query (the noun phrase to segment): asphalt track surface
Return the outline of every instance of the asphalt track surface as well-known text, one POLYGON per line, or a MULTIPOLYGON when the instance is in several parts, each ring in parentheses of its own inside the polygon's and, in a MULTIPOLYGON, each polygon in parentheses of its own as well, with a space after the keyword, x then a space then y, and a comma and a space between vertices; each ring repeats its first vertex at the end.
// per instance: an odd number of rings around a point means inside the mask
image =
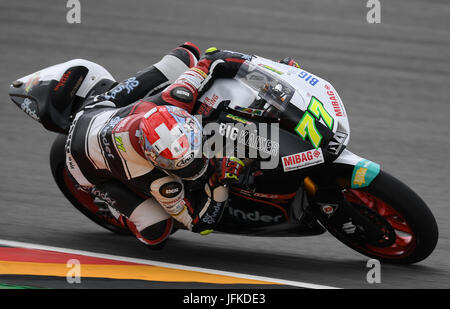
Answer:
POLYGON ((166 262, 346 288, 448 288, 450 283, 449 172, 448 155, 450 151, 450 100, 450 4, 443 0, 417 1, 413 0, 381 1, 381 24, 366 23, 366 1, 321 0, 307 1, 210 0, 120 1, 82 1, 81 24, 67 24, 65 1, 10 1, 0 0, 0 128, 2 145, 0 153, 0 239, 20 241, 166 262), (332 82, 346 105, 352 130, 350 150, 381 165, 384 169, 408 184, 427 202, 437 219, 440 231, 439 243, 433 254, 423 262, 412 266, 381 265, 381 284, 371 285, 366 282, 366 258, 341 244, 328 234, 309 238, 257 238, 214 234, 204 237, 183 232, 176 233, 162 252, 150 252, 132 238, 117 236, 99 227, 84 217, 65 200, 53 181, 48 164, 48 153, 55 134, 48 132, 12 104, 7 94, 10 82, 47 66, 76 58, 88 59, 103 65, 119 80, 154 62, 176 45, 188 40, 196 43, 204 50, 211 46, 251 53, 274 59, 291 56, 299 60, 305 69, 332 82))

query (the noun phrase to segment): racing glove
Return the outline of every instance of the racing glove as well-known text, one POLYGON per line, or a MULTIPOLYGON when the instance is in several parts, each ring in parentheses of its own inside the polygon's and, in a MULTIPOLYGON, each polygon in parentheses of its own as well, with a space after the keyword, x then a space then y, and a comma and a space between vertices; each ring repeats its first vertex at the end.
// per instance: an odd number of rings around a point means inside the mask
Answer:
POLYGON ((193 213, 192 227, 191 231, 206 235, 211 233, 215 227, 219 223, 227 204, 229 190, 228 186, 235 183, 239 183, 239 176, 245 165, 241 160, 235 157, 227 157, 219 159, 212 159, 210 162, 214 170, 205 185, 204 190, 207 196, 207 201, 199 203, 202 207, 193 213))
POLYGON ((211 233, 220 221, 220 220, 227 205, 228 196, 229 192, 227 187, 217 181, 215 174, 206 182, 204 189, 206 193, 206 201, 199 203, 201 206, 194 211, 192 223, 192 232, 200 233, 202 235, 206 235, 211 233))
POLYGON ((233 184, 239 183, 239 177, 241 173, 245 166, 244 162, 239 159, 235 157, 231 156, 232 157, 225 157, 221 159, 217 159, 212 163, 216 169, 216 173, 217 181, 222 184, 226 186, 233 184))

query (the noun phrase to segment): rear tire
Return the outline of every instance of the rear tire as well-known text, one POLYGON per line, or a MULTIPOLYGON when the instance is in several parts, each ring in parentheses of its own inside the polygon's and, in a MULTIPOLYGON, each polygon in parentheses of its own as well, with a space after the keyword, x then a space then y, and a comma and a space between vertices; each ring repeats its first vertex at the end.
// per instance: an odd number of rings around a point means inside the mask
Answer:
MULTIPOLYGON (((358 243, 351 239, 347 234, 342 231, 341 227, 330 226, 325 218, 318 219, 330 233, 342 242, 351 248, 365 255, 379 260, 384 262, 402 264, 408 264, 420 262, 429 256, 435 248, 438 240, 438 227, 435 218, 426 204, 417 194, 406 185, 386 172, 382 171, 368 187, 357 189, 343 188, 343 194, 345 199, 353 205, 357 204, 360 209, 363 206, 374 210, 386 220, 383 222, 388 222, 395 232, 396 236, 393 245, 381 246, 358 243)), ((346 183, 350 183, 347 178, 346 183)))
POLYGON ((108 211, 102 211, 99 206, 93 203, 93 199, 89 194, 77 189, 69 174, 68 170, 65 163, 65 143, 67 136, 65 135, 58 135, 53 144, 50 153, 50 163, 52 174, 57 185, 66 198, 70 201, 73 206, 91 220, 106 229, 120 235, 132 235, 131 231, 119 221, 108 211))

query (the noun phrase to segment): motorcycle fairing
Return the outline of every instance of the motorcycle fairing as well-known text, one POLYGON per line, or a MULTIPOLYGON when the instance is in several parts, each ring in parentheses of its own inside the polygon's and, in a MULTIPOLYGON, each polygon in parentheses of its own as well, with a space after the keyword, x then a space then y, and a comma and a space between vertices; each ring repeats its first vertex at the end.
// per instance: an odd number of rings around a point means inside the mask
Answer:
POLYGON ((229 107, 236 110, 256 114, 263 112, 265 117, 271 117, 279 120, 280 126, 294 133, 306 143, 312 144, 316 148, 321 147, 334 157, 338 156, 348 143, 350 134, 347 116, 344 108, 336 91, 328 82, 318 77, 314 77, 314 85, 306 83, 300 78, 298 74, 309 74, 304 71, 260 57, 254 57, 251 62, 245 62, 234 79, 227 79, 217 80, 214 84, 199 100, 201 104, 197 111, 205 116, 213 109, 217 109, 221 101, 230 101, 229 107), (312 102, 318 103, 327 119, 323 118, 321 113, 317 114, 314 119, 310 119, 309 128, 313 128, 316 138, 314 144, 308 134, 300 135, 298 128, 305 115, 312 118, 310 110, 312 102), (275 97, 276 92, 280 92, 275 97))
POLYGON ((333 164, 340 165, 345 165, 351 168, 351 188, 361 188, 369 186, 372 182, 378 175, 381 169, 379 164, 366 159, 362 158, 358 156, 346 149, 345 149, 338 158, 334 160, 333 164))
MULTIPOLYGON (((335 120, 332 129, 334 133, 339 129, 345 133, 350 134, 349 122, 345 108, 337 92, 329 82, 303 69, 290 66, 261 57, 253 57, 251 63, 272 74, 291 85, 295 89, 295 93, 290 102, 301 110, 306 111, 313 96, 322 102, 326 110, 335 120)), ((320 119, 319 122, 326 125, 323 119, 320 119)), ((344 144, 347 145, 349 137, 344 144)))
POLYGON ((293 208, 294 206, 301 207, 303 195, 301 190, 292 194, 271 196, 266 194, 259 194, 255 192, 246 192, 243 190, 232 188, 230 192, 230 204, 226 209, 219 224, 214 230, 231 234, 240 234, 258 236, 284 237, 295 236, 309 236, 323 234, 326 230, 314 220, 309 221, 308 224, 300 224, 293 208), (294 194, 294 198, 289 197, 294 194))
POLYGON ((32 118, 42 123, 45 128, 51 131, 62 133, 67 133, 70 123, 69 118, 72 114, 77 101, 81 101, 89 95, 95 87, 100 92, 106 91, 115 81, 109 72, 101 66, 92 62, 81 59, 75 59, 70 61, 45 68, 41 70, 23 77, 13 82, 10 87, 9 94, 13 102, 17 105, 32 118))
POLYGON ((352 175, 351 184, 351 188, 358 188, 367 187, 375 178, 379 174, 380 170, 380 165, 366 159, 363 159, 356 164, 353 171, 352 175))

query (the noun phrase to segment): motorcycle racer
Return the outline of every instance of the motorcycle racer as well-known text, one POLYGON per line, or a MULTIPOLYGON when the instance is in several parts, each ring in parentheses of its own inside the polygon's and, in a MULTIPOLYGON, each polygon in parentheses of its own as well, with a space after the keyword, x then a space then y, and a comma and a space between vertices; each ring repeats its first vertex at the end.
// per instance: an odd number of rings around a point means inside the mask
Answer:
MULTIPOLYGON (((241 160, 231 160, 225 157, 214 169, 205 157, 198 155, 198 148, 202 138, 201 124, 186 111, 191 111, 198 94, 199 87, 209 74, 210 60, 204 60, 197 63, 200 53, 197 47, 191 43, 185 43, 162 58, 161 61, 129 78, 105 93, 88 99, 83 109, 74 116, 66 144, 66 163, 71 174, 80 187, 106 204, 133 232, 139 240, 150 246, 157 246, 165 241, 173 228, 173 218, 182 223, 189 230, 203 234, 208 234, 218 222, 223 212, 228 195, 228 190, 225 186, 227 179, 237 179, 243 164, 241 160), (187 196, 182 180, 198 181, 206 184, 201 196, 187 196), (160 93, 151 95, 170 83, 173 84, 160 93), (185 71, 177 80, 173 79, 185 71)), ((241 54, 235 56, 228 52, 227 57, 232 66, 236 66, 242 58, 241 54)))
MULTIPOLYGON (((200 152, 202 137, 202 128, 197 119, 190 115, 200 93, 208 89, 216 78, 233 78, 244 61, 251 59, 250 55, 213 48, 206 50, 204 57, 199 60, 200 50, 192 43, 188 42, 171 51, 157 63, 129 78, 103 94, 88 99, 83 109, 77 113, 72 123, 66 145, 66 161, 69 171, 80 187, 107 204, 120 220, 130 228, 139 240, 152 247, 159 247, 169 236, 174 224, 173 218, 184 225, 188 230, 202 234, 209 234, 218 223, 225 207, 228 196, 227 184, 237 181, 244 166, 242 161, 234 157, 208 160, 200 152), (181 180, 205 183, 203 193, 199 196, 188 195, 181 180)), ((298 65, 292 59, 286 58, 282 62, 291 65, 298 65)))
MULTIPOLYGON (((180 227, 183 220, 187 229, 205 234, 213 228, 225 233, 244 235, 319 235, 327 230, 347 246, 367 256, 397 263, 415 263, 424 259, 434 250, 438 237, 437 225, 428 207, 412 189, 381 169, 379 164, 363 158, 344 148, 350 131, 344 107, 340 101, 338 111, 334 102, 339 99, 332 84, 305 71, 293 69, 256 56, 241 66, 235 80, 218 82, 206 93, 201 93, 221 70, 233 77, 233 68, 226 70, 227 62, 239 63, 242 59, 230 59, 226 51, 209 50, 204 57, 191 66, 188 44, 160 60, 161 61, 119 84, 103 66, 83 59, 75 59, 48 67, 13 81, 10 87, 9 94, 14 103, 48 130, 60 133, 53 143, 50 152, 50 164, 53 177, 60 190, 73 206, 94 222, 118 235, 133 232, 145 243, 150 242, 152 248, 160 247, 172 229, 180 227), (210 128, 218 128, 217 137, 232 140, 242 136, 241 145, 257 150, 270 143, 257 131, 252 135, 231 131, 240 123, 254 123, 277 122, 281 129, 273 139, 276 143, 276 152, 269 154, 279 161, 274 170, 264 172, 259 157, 252 162, 238 186, 230 186, 231 198, 222 203, 219 199, 227 194, 227 182, 237 178, 242 165, 238 159, 204 160, 198 147, 202 128, 191 113, 205 115, 205 137, 210 128), (171 106, 161 97, 168 89, 162 84, 173 85, 176 81, 181 88, 173 90, 171 106), (180 96, 194 99, 195 95, 202 96, 190 113, 191 104, 175 106, 180 96), (181 75, 171 77, 163 69, 180 67, 181 75), (306 109, 305 96, 290 96, 296 90, 312 99, 306 109), (311 133, 323 134, 322 143, 315 143, 311 133), (86 191, 81 191, 68 173, 73 174, 86 191), (317 155, 317 166, 305 165, 317 155), (230 203, 221 220, 220 215, 226 203, 230 203), (160 80, 143 80, 151 74, 160 80), (125 99, 136 94, 137 101, 125 99), (112 214, 122 222, 111 219, 112 214), (219 219, 223 224, 215 226, 219 219)), ((230 142, 228 150, 240 150, 230 142)), ((205 152, 211 150, 210 143, 205 143, 205 152)))

